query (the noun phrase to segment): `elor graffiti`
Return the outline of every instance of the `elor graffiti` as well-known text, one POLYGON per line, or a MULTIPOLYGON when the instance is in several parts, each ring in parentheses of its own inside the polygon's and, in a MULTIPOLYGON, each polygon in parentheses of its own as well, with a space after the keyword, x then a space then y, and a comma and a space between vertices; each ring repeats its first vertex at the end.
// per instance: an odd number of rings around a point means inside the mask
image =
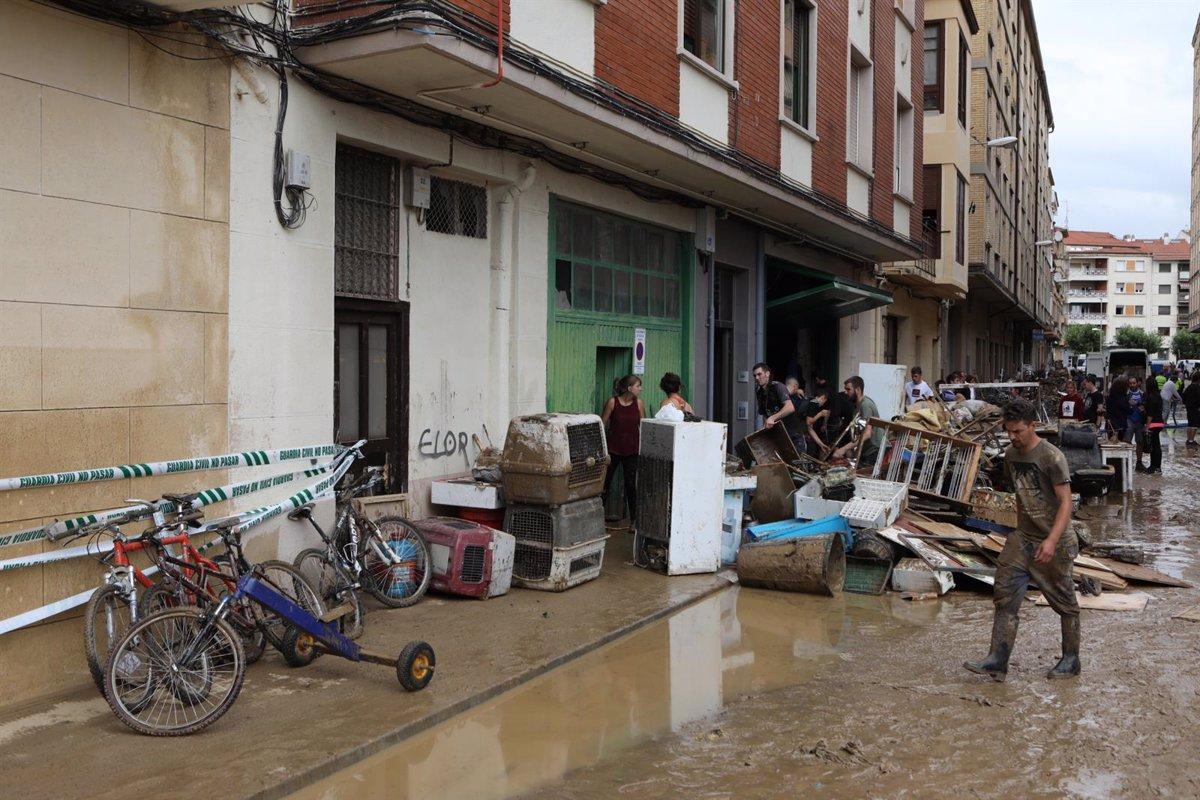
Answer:
POLYGON ((426 429, 421 432, 418 443, 418 451, 421 456, 431 458, 440 458, 450 456, 456 453, 466 453, 470 435, 464 431, 456 432, 448 430, 443 432, 426 429))

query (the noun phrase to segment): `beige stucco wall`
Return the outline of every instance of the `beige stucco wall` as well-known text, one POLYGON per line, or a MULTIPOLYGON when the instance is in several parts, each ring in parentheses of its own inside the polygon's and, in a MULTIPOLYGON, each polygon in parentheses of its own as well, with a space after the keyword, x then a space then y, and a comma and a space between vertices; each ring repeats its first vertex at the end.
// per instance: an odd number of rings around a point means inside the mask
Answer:
MULTIPOLYGON (((0 475, 9 476, 224 452, 228 444, 226 401, 228 280, 229 68, 223 60, 187 60, 164 53, 130 32, 30 2, 0 3, 0 303, 0 475)), ((78 609, 67 618, 0 636, 0 673, 5 679, 4 703, 86 685, 78 609)), ((44 520, 119 505, 124 498, 219 484, 224 475, 199 474, 0 493, 0 533, 31 527, 44 520)), ((96 586, 102 572, 91 559, 0 573, 0 619, 96 586)), ((58 546, 37 542, 0 549, 2 559, 58 546)), ((211 56, 213 52, 190 49, 185 55, 211 56)), ((167 50, 181 46, 166 40, 155 43, 167 50)))

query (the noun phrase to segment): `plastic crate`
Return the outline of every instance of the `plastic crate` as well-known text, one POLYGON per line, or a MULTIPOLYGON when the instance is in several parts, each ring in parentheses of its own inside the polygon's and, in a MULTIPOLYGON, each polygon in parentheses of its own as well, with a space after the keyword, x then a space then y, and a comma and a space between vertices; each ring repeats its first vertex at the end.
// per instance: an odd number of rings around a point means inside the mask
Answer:
POLYGON ((846 571, 844 580, 843 591, 853 593, 873 595, 880 595, 884 593, 892 574, 893 565, 890 560, 886 560, 848 556, 846 560, 846 571))
POLYGON ((564 548, 550 548, 527 543, 518 543, 512 584, 525 588, 545 591, 560 592, 600 576, 607 535, 600 538, 564 548))
POLYGON ((864 528, 882 528, 893 524, 907 505, 908 486, 902 483, 863 478, 857 478, 855 482, 855 498, 847 502, 838 513, 849 521, 852 526, 864 528))

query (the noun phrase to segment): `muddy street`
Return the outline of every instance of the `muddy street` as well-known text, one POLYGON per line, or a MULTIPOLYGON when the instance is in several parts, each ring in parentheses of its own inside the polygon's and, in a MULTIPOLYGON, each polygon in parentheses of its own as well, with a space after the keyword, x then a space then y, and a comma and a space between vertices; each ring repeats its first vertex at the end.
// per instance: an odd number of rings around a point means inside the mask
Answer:
MULTIPOLYGON (((1142 612, 1084 611, 1083 677, 1053 684, 1042 677, 1059 655, 1058 618, 1051 609, 1026 603, 1007 684, 995 684, 963 671, 961 662, 986 652, 992 612, 989 594, 959 590, 940 600, 911 603, 891 593, 882 597, 847 595, 829 599, 732 587, 307 788, 296 798, 403 797, 655 798, 898 797, 1195 797, 1200 791, 1193 741, 1198 718, 1200 624, 1171 618, 1200 600, 1194 589, 1145 588, 1153 598, 1142 612)), ((1081 512, 1097 541, 1134 543, 1146 548, 1149 565, 1193 581, 1199 580, 1193 501, 1200 488, 1200 458, 1169 437, 1163 476, 1139 476, 1127 503, 1087 507, 1081 512)))

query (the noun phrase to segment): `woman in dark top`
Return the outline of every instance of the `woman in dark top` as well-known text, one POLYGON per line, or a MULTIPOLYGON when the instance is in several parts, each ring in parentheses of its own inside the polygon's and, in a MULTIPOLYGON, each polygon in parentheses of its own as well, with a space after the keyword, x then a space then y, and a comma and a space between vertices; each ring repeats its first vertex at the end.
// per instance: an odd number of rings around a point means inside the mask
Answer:
POLYGON ((640 439, 640 422, 646 415, 644 403, 640 398, 642 387, 642 378, 629 374, 614 383, 614 393, 605 404, 601 416, 603 423, 607 429, 607 445, 611 460, 606 474, 604 491, 606 502, 610 485, 616 470, 620 465, 623 475, 624 494, 631 522, 636 519, 636 480, 640 439))
MULTIPOLYGON (((1146 381, 1143 402, 1145 425, 1145 437, 1150 456, 1150 466, 1145 471, 1149 474, 1161 473, 1161 462, 1162 458, 1160 433, 1165 425, 1163 414, 1163 401, 1157 381, 1152 378, 1146 381)), ((1137 467, 1141 467, 1140 458, 1137 467)))
POLYGON ((1128 380, 1121 376, 1114 376, 1111 381, 1110 389, 1105 402, 1106 414, 1112 433, 1113 441, 1123 441, 1130 413, 1130 407, 1128 395, 1128 380))
POLYGON ((1190 448, 1195 448, 1199 446, 1196 441, 1197 430, 1200 426, 1200 370, 1192 373, 1189 384, 1181 394, 1187 417, 1187 437, 1185 447, 1190 448))

